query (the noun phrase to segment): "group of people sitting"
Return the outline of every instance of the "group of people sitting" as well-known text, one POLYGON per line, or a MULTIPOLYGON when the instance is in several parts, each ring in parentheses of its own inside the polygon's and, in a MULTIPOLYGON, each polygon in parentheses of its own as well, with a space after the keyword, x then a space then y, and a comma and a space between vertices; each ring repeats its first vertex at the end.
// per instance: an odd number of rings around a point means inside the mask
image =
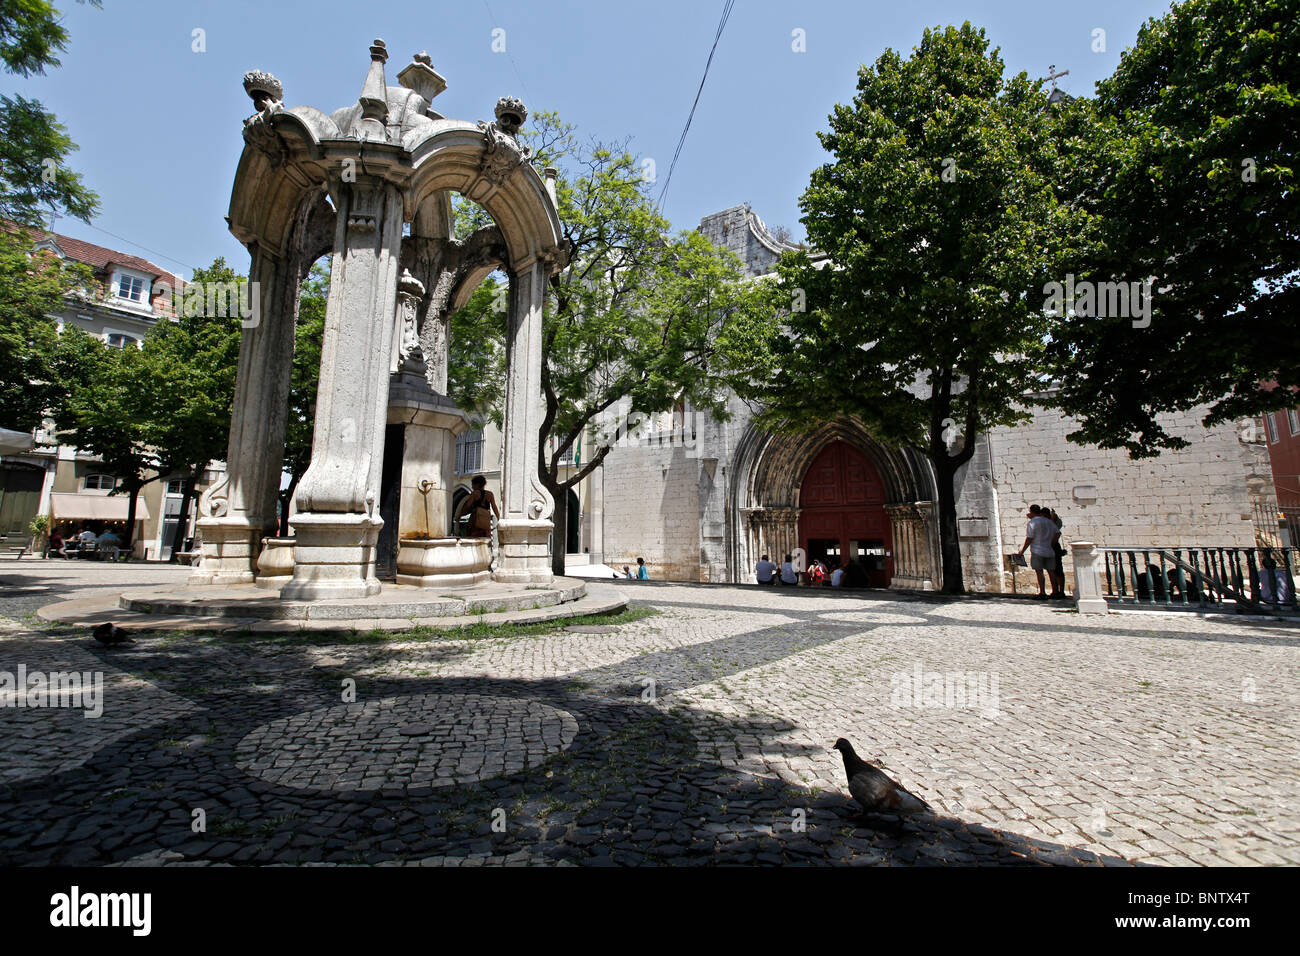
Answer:
POLYGON ((49 557, 68 558, 93 554, 97 557, 106 558, 114 561, 118 560, 122 541, 110 527, 98 533, 88 524, 83 526, 79 533, 71 533, 66 537, 57 529, 50 534, 44 556, 49 557))
POLYGON ((802 576, 804 585, 818 587, 826 586, 837 587, 866 587, 868 583, 867 573, 858 562, 847 559, 829 564, 815 558, 804 572, 795 570, 792 554, 786 554, 781 565, 774 564, 764 553, 754 569, 759 586, 798 585, 802 576))

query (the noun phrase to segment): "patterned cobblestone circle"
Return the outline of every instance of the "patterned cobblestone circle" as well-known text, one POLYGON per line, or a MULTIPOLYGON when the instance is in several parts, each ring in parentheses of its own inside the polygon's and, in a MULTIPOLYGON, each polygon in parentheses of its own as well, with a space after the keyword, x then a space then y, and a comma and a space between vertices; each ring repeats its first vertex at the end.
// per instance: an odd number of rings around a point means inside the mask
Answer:
POLYGON ((273 784, 298 789, 345 791, 393 790, 464 785, 526 770, 571 746, 579 727, 573 715, 536 701, 492 696, 443 694, 394 697, 311 710, 262 725, 245 736, 236 747, 236 766, 273 784))

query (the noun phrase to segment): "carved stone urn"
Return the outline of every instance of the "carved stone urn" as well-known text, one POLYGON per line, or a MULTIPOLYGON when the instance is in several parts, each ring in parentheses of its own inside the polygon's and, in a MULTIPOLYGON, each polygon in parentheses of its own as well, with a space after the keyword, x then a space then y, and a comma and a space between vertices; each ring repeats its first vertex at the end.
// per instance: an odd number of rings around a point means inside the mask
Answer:
POLYGON ((469 587, 487 581, 490 576, 491 551, 488 538, 424 538, 399 538, 396 580, 398 584, 426 588, 454 588, 469 587))
POLYGON ((256 587, 271 590, 279 590, 292 579, 294 568, 294 555, 295 537, 278 538, 268 537, 262 539, 262 548, 257 560, 258 573, 254 582, 256 587))

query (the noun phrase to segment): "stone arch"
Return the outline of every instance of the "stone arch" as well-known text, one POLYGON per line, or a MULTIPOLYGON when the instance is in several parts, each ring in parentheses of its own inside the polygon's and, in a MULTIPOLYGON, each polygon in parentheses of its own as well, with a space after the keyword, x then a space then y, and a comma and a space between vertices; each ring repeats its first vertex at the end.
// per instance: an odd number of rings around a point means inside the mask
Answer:
POLYGON ((936 480, 928 460, 915 449, 893 447, 872 436, 859 420, 848 418, 828 422, 807 433, 780 435, 748 426, 737 447, 732 472, 735 477, 729 504, 732 520, 729 561, 734 581, 750 581, 755 561, 761 553, 788 553, 799 545, 800 489, 806 472, 818 454, 834 441, 842 441, 858 451, 874 466, 884 486, 893 539, 893 587, 932 588, 940 578, 937 524, 934 513, 936 480))

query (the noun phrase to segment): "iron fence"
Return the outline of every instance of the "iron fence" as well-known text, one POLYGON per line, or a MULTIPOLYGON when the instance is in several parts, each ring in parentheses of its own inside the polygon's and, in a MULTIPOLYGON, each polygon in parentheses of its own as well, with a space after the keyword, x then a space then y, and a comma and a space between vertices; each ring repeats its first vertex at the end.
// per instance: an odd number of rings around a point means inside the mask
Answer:
POLYGON ((1103 550, 1105 571, 1105 597, 1114 602, 1156 606, 1231 606, 1243 611, 1298 611, 1296 585, 1299 551, 1294 548, 1131 548, 1107 547, 1103 550))

